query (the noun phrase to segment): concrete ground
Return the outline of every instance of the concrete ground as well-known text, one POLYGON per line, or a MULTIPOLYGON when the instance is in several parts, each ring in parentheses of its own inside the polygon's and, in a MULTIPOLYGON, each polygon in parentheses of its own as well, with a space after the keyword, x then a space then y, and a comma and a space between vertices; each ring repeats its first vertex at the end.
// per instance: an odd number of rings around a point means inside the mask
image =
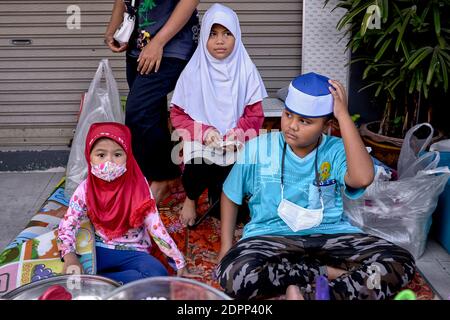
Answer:
MULTIPOLYGON (((65 173, 62 168, 56 172, 38 172, 34 171, 28 172, 0 172, 0 251, 25 227, 33 215, 36 213, 65 173)), ((429 240, 425 254, 417 261, 417 265, 420 271, 433 288, 440 298, 446 300, 450 299, 450 254, 445 251, 438 243, 433 240, 429 240)))

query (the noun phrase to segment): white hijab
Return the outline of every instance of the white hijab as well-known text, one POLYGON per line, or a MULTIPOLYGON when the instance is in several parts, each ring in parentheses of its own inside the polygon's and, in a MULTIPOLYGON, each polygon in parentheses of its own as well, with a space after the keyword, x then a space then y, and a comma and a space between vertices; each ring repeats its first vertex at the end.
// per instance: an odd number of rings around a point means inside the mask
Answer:
POLYGON ((181 74, 176 85, 171 103, 183 109, 194 120, 214 127, 224 136, 228 130, 235 128, 247 105, 251 105, 268 96, 260 74, 251 60, 241 40, 241 32, 238 17, 233 10, 220 4, 214 4, 207 11, 202 20, 199 44, 192 57, 181 74), (211 29, 215 22, 227 28, 235 36, 235 45, 230 56, 222 60, 214 58, 207 50, 207 43, 211 29))

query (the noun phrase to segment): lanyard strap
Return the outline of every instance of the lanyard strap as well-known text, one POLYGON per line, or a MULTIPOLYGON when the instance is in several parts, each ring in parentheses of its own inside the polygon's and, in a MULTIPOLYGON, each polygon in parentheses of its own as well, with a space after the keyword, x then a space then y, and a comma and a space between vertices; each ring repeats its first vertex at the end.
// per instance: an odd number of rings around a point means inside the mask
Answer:
POLYGON ((126 11, 132 16, 134 16, 135 15, 137 10, 136 9, 135 2, 137 1, 133 0, 124 0, 124 3, 126 7, 126 11))
MULTIPOLYGON (((315 172, 315 181, 319 190, 320 198, 322 197, 321 192, 319 175, 318 168, 318 149, 320 144, 321 138, 322 137, 319 137, 315 150, 315 158, 314 162, 315 172)), ((286 141, 284 143, 282 156, 281 171, 281 199, 284 199, 284 172, 285 160, 287 144, 286 141)))

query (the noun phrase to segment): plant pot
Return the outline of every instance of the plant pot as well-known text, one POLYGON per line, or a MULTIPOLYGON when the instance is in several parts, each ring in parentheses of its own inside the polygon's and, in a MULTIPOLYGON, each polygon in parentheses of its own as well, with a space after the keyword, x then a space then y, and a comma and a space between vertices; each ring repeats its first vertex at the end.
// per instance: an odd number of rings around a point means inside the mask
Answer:
MULTIPOLYGON (((362 138, 366 146, 372 148, 371 155, 385 164, 392 168, 396 169, 398 160, 400 153, 401 147, 403 143, 403 139, 381 135, 382 134, 375 133, 378 129, 381 121, 374 121, 361 125, 359 130, 362 138)), ((440 140, 444 137, 442 133, 435 131, 431 143, 436 142, 440 140)))
POLYGON ((401 147, 403 143, 403 139, 396 138, 382 135, 375 133, 379 126, 380 121, 376 121, 362 124, 360 128, 360 133, 363 140, 366 146, 372 148, 371 155, 385 164, 390 167, 396 169, 401 147))

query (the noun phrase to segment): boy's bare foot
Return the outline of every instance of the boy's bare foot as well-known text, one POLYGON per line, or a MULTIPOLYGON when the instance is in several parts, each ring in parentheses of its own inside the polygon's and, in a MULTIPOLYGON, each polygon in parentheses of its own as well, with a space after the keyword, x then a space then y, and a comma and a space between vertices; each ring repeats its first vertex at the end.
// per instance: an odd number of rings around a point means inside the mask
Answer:
POLYGON ((289 285, 287 288, 285 298, 286 296, 286 300, 304 300, 304 298, 300 291, 299 287, 295 285, 289 285))
POLYGON ((183 225, 187 226, 191 226, 195 223, 196 215, 196 205, 195 201, 190 199, 187 196, 184 202, 183 207, 180 213, 180 220, 183 225))
POLYGON ((334 280, 342 275, 347 273, 347 271, 342 269, 335 268, 333 267, 327 266, 327 272, 329 281, 334 280))

